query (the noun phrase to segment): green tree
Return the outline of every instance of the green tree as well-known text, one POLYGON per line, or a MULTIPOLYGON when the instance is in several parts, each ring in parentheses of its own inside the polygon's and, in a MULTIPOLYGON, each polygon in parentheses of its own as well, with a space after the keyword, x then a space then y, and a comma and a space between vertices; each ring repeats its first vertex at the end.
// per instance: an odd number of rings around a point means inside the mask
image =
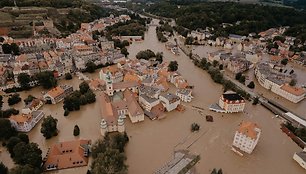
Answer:
POLYGON ((214 60, 213 63, 213 67, 214 67, 218 66, 219 62, 216 60, 214 60))
POLYGON ((73 134, 74 136, 78 136, 80 134, 80 130, 78 125, 75 125, 74 127, 73 134))
POLYGON ((12 127, 10 122, 9 120, 4 118, 0 118, 0 140, 6 139, 4 140, 6 140, 15 135, 16 135, 16 130, 12 127))
POLYGON ((73 78, 71 74, 72 73, 66 73, 65 76, 66 81, 67 80, 71 80, 73 78))
POLYGON ((41 127, 41 132, 46 139, 48 139, 52 137, 53 136, 57 136, 58 132, 57 128, 57 124, 58 120, 54 118, 50 115, 46 117, 43 120, 41 127))
POLYGON ((19 103, 21 100, 20 95, 17 93, 13 94, 10 98, 9 96, 8 102, 9 106, 19 103))
POLYGON ((90 91, 90 88, 87 82, 83 81, 84 82, 80 83, 79 87, 81 94, 85 94, 89 89, 90 91))
POLYGON ((42 151, 41 151, 36 143, 31 143, 27 144, 23 142, 21 142, 16 145, 15 146, 13 150, 14 154, 14 155, 13 159, 15 163, 22 165, 24 165, 28 164, 34 167, 40 168, 42 161, 42 151))
POLYGON ((292 79, 289 84, 291 86, 295 86, 297 82, 295 79, 292 79))
POLYGON ((157 52, 156 55, 156 61, 158 61, 160 63, 164 62, 163 61, 163 52, 157 52))
POLYGON ((240 73, 238 73, 235 75, 235 79, 238 80, 241 78, 242 74, 243 73, 238 72, 240 73))
POLYGON ((19 47, 16 43, 12 43, 11 46, 12 53, 15 55, 20 55, 19 47))
POLYGON ((155 57, 155 53, 151 50, 147 49, 148 50, 141 51, 137 53, 136 58, 138 59, 142 59, 149 60, 150 58, 155 57))
POLYGON ((29 96, 23 100, 25 104, 26 105, 27 105, 33 101, 33 100, 37 98, 31 95, 27 95, 29 96))
POLYGON ((219 70, 223 70, 223 64, 220 64, 219 66, 219 70))
POLYGON ((192 45, 194 41, 193 37, 187 37, 185 41, 185 45, 192 45))
POLYGON ((29 142, 29 138, 27 134, 23 133, 19 133, 17 137, 22 141, 26 143, 27 145, 29 142))
POLYGON ((95 158, 92 164, 92 171, 90 171, 94 174, 109 174, 118 173, 123 174, 127 173, 127 167, 124 163, 125 159, 126 161, 126 155, 125 157, 124 153, 120 153, 118 149, 110 149, 112 148, 108 149, 103 153, 99 153, 97 157, 98 158, 95 158))
POLYGON ((288 59, 286 58, 284 59, 282 59, 281 62, 282 65, 287 65, 288 61, 288 59))
POLYGON ((6 43, 2 45, 2 49, 4 54, 11 54, 12 52, 11 45, 10 45, 6 43))
POLYGON ((253 103, 251 104, 256 105, 259 103, 259 98, 257 97, 253 99, 253 103))
POLYGON ((30 84, 29 83, 31 82, 31 78, 30 75, 29 75, 26 73, 20 73, 17 78, 19 85, 20 83, 21 88, 25 89, 29 89, 30 88, 30 84))
POLYGON ((0 37, 0 43, 3 43, 5 39, 2 37, 0 37))
POLYGON ((90 73, 91 73, 95 72, 96 68, 96 66, 94 62, 90 61, 89 60, 86 64, 86 71, 90 73))
POLYGON ((86 100, 88 104, 93 103, 96 101, 96 95, 91 91, 93 90, 91 90, 87 91, 84 95, 86 100))
POLYGON ((255 84, 252 80, 247 86, 248 88, 253 89, 255 88, 255 84))
POLYGON ((3 174, 8 174, 8 169, 1 161, 0 163, 0 173, 3 174))
POLYGON ((16 166, 10 170, 9 174, 41 174, 41 170, 40 172, 39 168, 35 168, 28 164, 24 165, 20 165, 16 166))
POLYGON ((192 123, 191 127, 191 131, 194 132, 199 130, 200 129, 200 125, 196 123, 192 123))
POLYGON ((14 155, 14 151, 13 150, 16 145, 21 142, 23 141, 19 138, 14 136, 10 138, 9 139, 6 146, 11 156, 12 157, 16 156, 14 155))
POLYGON ((239 82, 243 84, 245 84, 245 80, 246 80, 245 76, 242 75, 239 79, 239 82))
POLYGON ((0 111, 2 109, 3 103, 3 97, 4 96, 0 95, 0 111))
POLYGON ((129 54, 129 51, 128 53, 127 48, 123 47, 122 49, 121 47, 121 54, 125 55, 126 58, 129 54))
POLYGON ((168 71, 173 71, 171 72, 176 71, 178 70, 178 65, 177 61, 170 61, 169 65, 168 66, 168 71))
POLYGON ((39 84, 43 86, 43 88, 48 89, 56 86, 57 85, 57 81, 55 77, 54 78, 54 73, 51 71, 43 71, 45 72, 41 72, 37 74, 36 75, 36 76, 39 82, 39 84))

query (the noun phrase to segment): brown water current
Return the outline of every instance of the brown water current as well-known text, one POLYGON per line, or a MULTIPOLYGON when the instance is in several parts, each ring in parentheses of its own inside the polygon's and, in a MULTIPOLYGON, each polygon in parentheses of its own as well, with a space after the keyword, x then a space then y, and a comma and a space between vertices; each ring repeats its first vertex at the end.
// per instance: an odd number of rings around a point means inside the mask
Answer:
MULTIPOLYGON (((187 79, 189 83, 195 86, 193 93, 194 100, 186 106, 186 111, 182 113, 175 111, 168 113, 165 119, 152 121, 146 118, 144 122, 133 124, 126 118, 126 131, 130 137, 130 141, 126 147, 127 163, 130 174, 149 174, 153 172, 171 159, 174 150, 187 149, 195 154, 199 154, 201 159, 196 166, 196 171, 201 174, 209 174, 213 168, 222 168, 224 173, 247 174, 301 174, 306 172, 292 159, 293 153, 302 150, 284 134, 279 128, 280 120, 274 118, 272 113, 260 106, 254 106, 248 103, 246 107, 245 113, 235 114, 220 114, 212 112, 207 109, 209 105, 216 102, 222 93, 222 87, 211 80, 209 75, 204 71, 195 67, 191 61, 182 53, 178 56, 173 55, 164 45, 157 40, 154 26, 150 26, 143 42, 137 42, 128 47, 129 54, 129 58, 134 58, 137 53, 142 50, 150 49, 156 52, 163 52, 165 61, 175 60, 179 63, 179 72, 187 79), (257 146, 251 155, 239 156, 230 150, 235 131, 238 125, 243 120, 250 120, 256 122, 262 130, 262 135, 257 146), (190 125, 195 122, 201 126, 199 132, 191 134, 190 125), (192 105, 204 108, 203 116, 197 111, 192 109, 192 105), (213 123, 206 122, 205 117, 207 114, 211 115, 215 118, 213 123)), ((95 103, 90 105, 82 106, 80 111, 72 112, 66 117, 63 116, 63 112, 62 103, 55 105, 48 105, 42 106, 47 115, 50 114, 58 119, 58 123, 59 135, 46 141, 40 132, 41 122, 29 133, 30 140, 37 143, 45 154, 50 145, 59 141, 64 141, 76 139, 72 134, 74 125, 78 124, 80 128, 80 138, 92 139, 94 141, 100 138, 99 125, 100 121, 99 100, 95 103)), ((88 167, 77 168, 58 171, 52 173, 69 174, 85 174, 88 167)), ((12 167, 14 166, 7 151, 0 152, 0 158, 7 166, 12 167)), ((36 88, 30 91, 20 93, 23 99, 29 94, 39 96, 42 88, 36 88)), ((72 83, 76 90, 80 82, 76 77, 71 81, 62 80, 60 83, 72 83)), ((98 77, 98 70, 95 74, 89 75, 98 77)), ((21 109, 23 105, 19 103, 18 108, 21 109)))

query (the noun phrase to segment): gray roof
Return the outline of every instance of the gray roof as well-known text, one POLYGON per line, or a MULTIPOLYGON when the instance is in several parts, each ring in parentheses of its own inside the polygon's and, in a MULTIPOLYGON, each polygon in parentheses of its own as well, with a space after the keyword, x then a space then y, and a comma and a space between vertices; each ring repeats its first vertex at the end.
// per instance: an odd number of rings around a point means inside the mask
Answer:
POLYGON ((306 152, 304 151, 300 152, 295 154, 300 157, 303 161, 306 161, 306 152))
POLYGON ((142 94, 138 97, 141 97, 145 100, 150 103, 152 103, 158 100, 159 99, 149 97, 146 95, 142 94))
POLYGON ((172 100, 174 102, 178 100, 179 100, 181 99, 177 96, 171 93, 168 93, 160 95, 162 96, 168 100, 171 101, 172 104, 172 100))

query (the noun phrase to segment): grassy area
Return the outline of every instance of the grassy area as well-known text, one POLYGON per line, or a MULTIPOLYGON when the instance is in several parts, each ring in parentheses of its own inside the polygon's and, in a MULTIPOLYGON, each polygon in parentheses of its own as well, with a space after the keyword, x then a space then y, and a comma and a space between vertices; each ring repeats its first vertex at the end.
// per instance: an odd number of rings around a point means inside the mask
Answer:
POLYGON ((0 12, 0 21, 12 21, 12 16, 8 13, 0 12))

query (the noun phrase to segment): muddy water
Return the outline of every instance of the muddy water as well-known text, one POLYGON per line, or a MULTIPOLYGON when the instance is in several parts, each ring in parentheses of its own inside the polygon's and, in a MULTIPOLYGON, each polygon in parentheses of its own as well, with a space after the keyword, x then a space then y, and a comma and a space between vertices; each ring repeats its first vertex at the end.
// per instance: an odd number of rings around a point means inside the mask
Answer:
MULTIPOLYGON (((196 166, 197 172, 203 174, 207 174, 214 168, 222 168, 225 173, 232 173, 243 174, 250 173, 254 174, 273 173, 292 173, 296 174, 303 173, 302 168, 297 165, 292 159, 293 153, 302 150, 296 145, 284 134, 279 130, 279 120, 273 119, 271 113, 260 106, 247 105, 246 113, 233 115, 225 115, 214 113, 208 111, 208 106, 217 101, 222 91, 221 86, 212 82, 208 74, 194 66, 190 60, 182 52, 180 56, 174 56, 170 51, 166 50, 164 44, 158 42, 155 32, 155 27, 150 27, 145 37, 145 41, 134 43, 128 48, 130 58, 134 58, 137 52, 146 49, 150 49, 156 52, 160 51, 164 52, 164 59, 168 61, 171 60, 177 60, 179 64, 179 71, 195 88, 193 94, 195 97, 192 103, 188 104, 184 113, 174 112, 168 113, 166 119, 153 121, 146 118, 144 122, 135 124, 131 124, 128 118, 126 124, 126 131, 130 137, 130 141, 126 147, 127 163, 129 166, 129 173, 134 174, 147 174, 151 173, 168 161, 172 156, 174 150, 183 149, 187 149, 196 154, 201 155, 201 160, 196 166), (237 125, 243 120, 251 120, 259 124, 263 132, 258 145, 252 155, 248 155, 241 157, 232 152, 230 148, 237 125), (199 132, 190 134, 190 125, 195 122, 200 124, 201 128, 199 132), (204 116, 195 110, 191 110, 191 105, 199 106, 205 109, 204 116), (214 116, 214 123, 207 123, 204 117, 207 114, 214 116)), ((47 115, 50 114, 58 119, 58 127, 60 131, 59 135, 48 140, 44 139, 40 132, 40 122, 29 134, 31 141, 38 143, 45 154, 50 145, 59 141, 71 140, 76 138, 72 134, 73 128, 75 124, 79 125, 81 132, 79 138, 88 138, 94 141, 100 137, 99 131, 100 113, 99 115, 99 101, 90 105, 82 106, 80 111, 76 112, 71 112, 68 117, 63 117, 62 103, 55 105, 48 105, 42 106, 47 115)), ((53 173, 70 174, 82 174, 86 173, 87 167, 78 168, 58 171, 53 173)), ((10 167, 14 166, 8 153, 4 151, 0 155, 0 160, 10 167)), ((36 88, 30 91, 21 93, 23 98, 30 94, 39 96, 42 89, 36 88)), ((75 89, 81 81, 75 78, 71 81, 61 80, 62 84, 68 83, 73 84, 75 89)), ((99 72, 89 76, 97 77, 99 72)), ((22 103, 17 106, 22 108, 22 103)))
MULTIPOLYGON (((209 114, 214 116, 215 123, 207 123, 204 117, 194 110, 187 106, 187 110, 184 113, 174 112, 169 113, 165 119, 156 121, 145 120, 145 122, 133 125, 127 124, 127 133, 132 136, 127 148, 127 162, 129 166, 129 173, 136 174, 151 173, 171 159, 174 150, 183 149, 188 149, 192 152, 201 155, 201 159, 196 168, 199 173, 209 173, 214 168, 222 168, 224 172, 241 174, 250 173, 260 174, 265 173, 301 173, 305 172, 292 159, 293 153, 301 150, 298 146, 293 143, 287 136, 280 131, 279 126, 280 121, 272 118, 274 115, 260 106, 253 106, 248 103, 245 114, 225 115, 210 112, 207 108, 211 103, 216 102, 222 91, 221 86, 213 83, 208 74, 195 67, 189 59, 183 53, 179 56, 175 56, 169 51, 165 49, 164 44, 158 42, 155 33, 155 27, 150 27, 148 32, 145 37, 145 41, 140 43, 134 43, 129 47, 130 58, 134 58, 138 51, 146 49, 150 49, 154 51, 163 51, 165 60, 177 60, 179 64, 179 72, 193 85, 195 85, 194 94, 195 98, 192 103, 187 105, 194 105, 205 108, 204 115, 209 114), (250 120, 256 122, 260 125, 263 133, 258 145, 252 155, 247 155, 241 157, 232 152, 229 147, 233 140, 234 133, 238 125, 243 120, 250 120), (194 122, 201 124, 201 132, 190 134, 190 125, 194 122)), ((206 52, 215 50, 204 50, 203 57, 206 52)))

